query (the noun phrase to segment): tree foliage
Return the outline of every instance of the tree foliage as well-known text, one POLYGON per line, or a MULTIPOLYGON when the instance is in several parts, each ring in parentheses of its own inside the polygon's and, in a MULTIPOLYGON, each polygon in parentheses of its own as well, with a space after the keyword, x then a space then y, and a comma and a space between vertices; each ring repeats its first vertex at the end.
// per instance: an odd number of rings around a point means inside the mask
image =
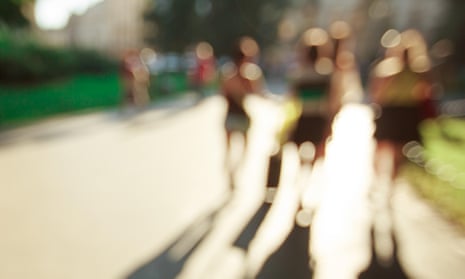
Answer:
POLYGON ((254 37, 264 47, 274 42, 276 35, 277 25, 283 14, 288 2, 284 0, 194 0, 189 1, 181 0, 155 0, 151 8, 146 14, 146 20, 153 23, 154 28, 153 33, 148 35, 146 40, 164 51, 173 51, 180 52, 190 45, 201 40, 205 40, 211 43, 218 54, 228 54, 232 45, 240 36, 247 35, 254 37))
POLYGON ((117 62, 110 58, 93 50, 89 50, 72 48, 53 48, 42 44, 37 41, 25 30, 12 29, 5 26, 0 26, 0 83, 4 83, 19 84, 25 82, 39 82, 73 75, 77 73, 103 73, 117 70, 117 62))
POLYGON ((0 22, 10 26, 23 27, 29 25, 29 22, 22 12, 22 5, 29 3, 34 2, 34 0, 0 0, 0 22))

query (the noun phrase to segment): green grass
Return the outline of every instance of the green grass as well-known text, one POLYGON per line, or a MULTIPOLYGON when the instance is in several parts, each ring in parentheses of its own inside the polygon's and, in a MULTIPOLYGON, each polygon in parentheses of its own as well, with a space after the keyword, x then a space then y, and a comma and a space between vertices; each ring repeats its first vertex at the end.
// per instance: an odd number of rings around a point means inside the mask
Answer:
POLYGON ((86 109, 112 107, 118 105, 121 101, 122 87, 118 73, 108 73, 106 74, 82 74, 73 76, 62 80, 33 85, 19 86, 0 85, 0 122, 2 125, 24 121, 31 120, 66 112, 72 112, 86 109))
POLYGON ((402 175, 406 177, 410 182, 424 197, 432 202, 446 216, 465 228, 465 158, 464 154, 465 146, 465 120, 461 119, 441 118, 434 121, 428 121, 423 123, 420 130, 424 141, 423 163, 421 165, 410 163, 405 164, 402 169, 402 175))
POLYGON ((402 175, 408 179, 413 187, 425 198, 435 205, 438 210, 449 219, 464 229, 465 229, 465 189, 457 188, 451 185, 450 183, 439 178, 435 175, 427 172, 422 168, 412 163, 406 163, 402 169, 402 175))
POLYGON ((435 121, 428 121, 424 123, 421 128, 421 132, 424 140, 425 150, 425 156, 429 161, 428 167, 438 174, 440 176, 454 184, 457 187, 465 188, 465 157, 463 153, 465 149, 465 120, 450 118, 440 118, 435 121))

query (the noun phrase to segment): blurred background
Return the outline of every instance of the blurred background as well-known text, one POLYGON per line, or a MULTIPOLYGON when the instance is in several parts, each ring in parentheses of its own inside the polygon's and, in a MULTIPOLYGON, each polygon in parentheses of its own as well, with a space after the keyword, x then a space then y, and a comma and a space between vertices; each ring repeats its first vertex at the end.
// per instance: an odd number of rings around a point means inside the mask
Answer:
POLYGON ((256 1, 252 2, 239 0, 224 1, 140 0, 128 2, 120 0, 57 1, 51 0, 8 0, 2 2, 0 9, 1 34, 0 81, 0 119, 3 124, 9 121, 91 107, 114 106, 124 99, 124 79, 120 71, 122 61, 131 52, 143 50, 142 61, 151 73, 149 79, 159 74, 158 83, 152 82, 148 93, 151 100, 171 96, 177 92, 190 89, 188 72, 196 66, 193 56, 194 45, 202 41, 208 42, 213 48, 217 65, 227 61, 234 41, 242 35, 249 35, 257 40, 262 49, 260 61, 267 79, 283 83, 294 60, 295 45, 303 30, 316 26, 326 28, 337 19, 347 21, 353 28, 356 42, 354 51, 365 83, 371 63, 381 56, 380 38, 386 30, 415 28, 421 31, 426 38, 434 64, 435 73, 440 80, 444 94, 461 95, 464 85, 464 37, 462 33, 465 23, 463 18, 464 4, 457 0, 398 1, 372 0, 347 0, 342 2, 330 0, 256 1), (72 87, 74 92, 67 103, 45 106, 47 91, 66 91, 72 87), (100 93, 88 98, 84 92, 88 86, 95 86, 100 93), (29 92, 27 100, 20 98, 16 93, 29 92), (29 101, 35 98, 43 93, 43 98, 37 97, 37 102, 29 101))
MULTIPOLYGON (((222 120, 214 117, 224 116, 219 101, 197 102, 219 94, 221 69, 231 61, 231 53, 238 38, 247 35, 257 40, 261 51, 258 63, 274 101, 288 92, 291 73, 298 63, 297 46, 303 32, 312 26, 328 29, 333 22, 342 20, 350 24, 353 32, 353 52, 363 88, 360 103, 369 104, 368 84, 373 65, 383 57, 385 49, 381 40, 388 30, 418 29, 425 38, 431 60, 431 71, 434 81, 434 103, 438 111, 438 121, 423 122, 420 131, 424 145, 412 145, 403 152, 408 161, 402 169, 402 175, 426 200, 431 201, 460 232, 454 239, 419 213, 421 204, 410 211, 410 200, 400 200, 405 217, 410 225, 407 240, 417 253, 412 258, 421 259, 409 263, 417 274, 438 262, 438 272, 426 271, 431 276, 414 278, 460 278, 463 274, 465 211, 465 159, 462 154, 465 144, 465 1, 460 0, 66 0, 0 0, 0 206, 6 231, 0 239, 0 259, 10 259, 11 268, 3 271, 6 275, 23 274, 19 278, 62 278, 75 272, 70 278, 119 278, 135 271, 154 257, 156 264, 167 265, 164 249, 199 216, 217 206, 227 187, 223 166, 222 120), (67 116, 87 116, 94 112, 109 113, 76 120, 67 116), (447 247, 435 239, 438 234, 449 240, 447 247), (187 105, 181 101, 193 97, 196 101, 187 105), (426 243, 433 246, 425 250, 417 248, 426 243), (28 271, 23 265, 23 261, 33 267, 28 271), (69 121, 46 123, 49 119, 69 121), (424 255, 431 256, 422 265, 424 255), (426 237, 416 237, 423 231, 426 237), (187 107, 194 109, 182 114, 187 107)), ((344 123, 346 133, 332 163, 345 162, 345 167, 335 170, 344 177, 347 167, 356 165, 352 159, 371 156, 371 114, 355 109, 355 120, 344 123), (357 142, 352 129, 364 122, 360 136, 368 135, 366 141, 358 141, 360 150, 349 145, 357 142), (352 151, 350 160, 345 157, 345 151, 352 151)), ((279 116, 267 102, 254 111, 265 128, 279 116)), ((272 134, 257 132, 255 147, 260 151, 272 134)), ((341 203, 347 202, 341 196, 352 193, 345 188, 332 193, 332 198, 341 203)), ((181 254, 175 263, 177 275, 189 255, 181 254)), ((346 235, 354 227, 352 222, 345 228, 335 227, 331 231, 346 235)), ((344 224, 338 217, 350 210, 340 209, 330 219, 344 224)), ((211 216, 199 223, 211 228, 211 216)), ((368 164, 360 172, 369 179, 368 164)), ((349 182, 341 180, 338 184, 349 187, 349 182)), ((235 230, 234 221, 228 229, 235 230)))

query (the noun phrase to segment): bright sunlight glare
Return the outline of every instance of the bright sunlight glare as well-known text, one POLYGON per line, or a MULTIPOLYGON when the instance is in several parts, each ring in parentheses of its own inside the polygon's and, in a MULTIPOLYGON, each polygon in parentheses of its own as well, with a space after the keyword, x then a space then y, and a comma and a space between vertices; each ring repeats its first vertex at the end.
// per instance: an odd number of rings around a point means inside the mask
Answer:
POLYGON ((65 27, 71 14, 75 13, 77 14, 81 14, 87 10, 91 6, 104 0, 38 0, 36 4, 35 12, 36 16, 36 20, 39 27, 43 29, 59 29, 65 27))

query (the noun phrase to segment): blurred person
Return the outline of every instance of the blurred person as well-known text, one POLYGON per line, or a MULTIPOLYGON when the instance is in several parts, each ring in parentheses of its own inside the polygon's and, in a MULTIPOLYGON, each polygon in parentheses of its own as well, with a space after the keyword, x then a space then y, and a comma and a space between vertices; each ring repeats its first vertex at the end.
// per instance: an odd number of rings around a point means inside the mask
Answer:
POLYGON ((150 100, 150 97, 148 92, 148 88, 150 80, 150 75, 149 71, 147 67, 142 60, 139 54, 139 50, 128 50, 123 56, 121 68, 123 80, 124 94, 124 102, 138 106, 143 106, 148 104, 150 100))
POLYGON ((332 112, 330 111, 331 79, 334 67, 331 57, 333 47, 331 41, 327 32, 320 28, 310 28, 302 34, 298 47, 298 54, 299 68, 291 75, 291 98, 296 98, 301 104, 301 113, 296 123, 294 131, 291 132, 289 140, 299 145, 307 141, 312 142, 316 147, 316 160, 324 154, 324 143, 330 130, 330 122, 332 118, 332 112))
MULTIPOLYGON (((379 159, 380 154, 391 154, 393 163, 390 176, 395 177, 402 160, 402 148, 405 143, 412 141, 422 142, 418 127, 420 122, 431 115, 427 114, 424 108, 431 98, 433 90, 433 83, 431 75, 430 60, 427 50, 427 46, 423 37, 418 31, 411 29, 399 34, 395 42, 386 49, 384 59, 375 65, 370 76, 369 87, 370 98, 376 109, 376 117, 375 122, 376 126, 375 137, 377 141, 377 155, 379 159)), ((375 166, 378 172, 382 171, 379 165, 385 163, 376 160, 378 166, 375 166)))
POLYGON ((216 61, 213 48, 208 42, 199 42, 196 46, 194 52, 194 66, 190 75, 190 80, 191 84, 196 91, 202 96, 207 93, 208 89, 212 87, 216 79, 216 61))
POLYGON ((260 50, 256 41, 250 37, 246 36, 240 38, 233 49, 232 56, 232 63, 223 65, 220 88, 222 95, 225 99, 227 104, 227 110, 225 122, 227 155, 226 157, 227 167, 231 172, 231 177, 235 167, 229 166, 230 158, 231 140, 233 133, 238 133, 242 135, 244 139, 244 151, 247 145, 247 135, 250 125, 250 117, 244 105, 248 95, 253 94, 257 94, 262 95, 264 88, 264 82, 262 72, 257 63, 260 50))
POLYGON ((332 76, 332 84, 333 94, 331 94, 330 106, 330 110, 332 117, 336 114, 344 104, 352 102, 361 102, 363 98, 363 89, 359 69, 354 52, 355 46, 355 42, 353 39, 352 27, 345 21, 334 21, 329 28, 329 33, 334 45, 334 48, 332 57, 334 65, 334 72, 332 76))

